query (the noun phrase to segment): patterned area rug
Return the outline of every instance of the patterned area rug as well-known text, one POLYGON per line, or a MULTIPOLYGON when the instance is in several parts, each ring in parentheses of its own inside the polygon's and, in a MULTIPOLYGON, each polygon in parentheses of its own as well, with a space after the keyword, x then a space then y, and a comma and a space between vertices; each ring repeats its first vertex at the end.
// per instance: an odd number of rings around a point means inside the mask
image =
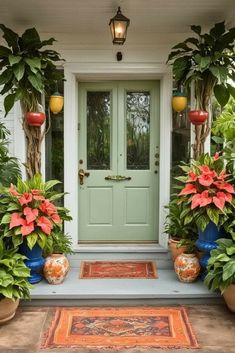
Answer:
POLYGON ((142 262, 144 261, 130 261, 126 262, 108 261, 98 261, 94 262, 81 262, 80 279, 87 279, 110 278, 139 278, 150 279, 157 278, 157 272, 155 263, 150 261, 142 262))
POLYGON ((186 312, 184 308, 180 307, 158 308, 160 307, 124 307, 120 308, 110 307, 106 308, 92 307, 85 308, 60 308, 56 310, 55 317, 48 331, 44 342, 41 348, 61 348, 86 347, 113 348, 117 349, 126 347, 169 348, 198 348, 198 344, 188 320, 186 312))

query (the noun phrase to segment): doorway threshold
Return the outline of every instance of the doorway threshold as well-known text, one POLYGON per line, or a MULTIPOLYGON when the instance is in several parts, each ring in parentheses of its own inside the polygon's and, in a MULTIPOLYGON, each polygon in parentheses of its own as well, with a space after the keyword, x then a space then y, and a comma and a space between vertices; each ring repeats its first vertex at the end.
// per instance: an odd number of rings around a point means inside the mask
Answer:
POLYGON ((114 244, 98 243, 94 244, 94 243, 90 244, 86 243, 87 244, 79 244, 74 250, 74 252, 85 253, 133 253, 131 252, 138 253, 168 253, 168 249, 161 246, 162 245, 156 244, 129 244, 131 243, 123 244, 114 244))

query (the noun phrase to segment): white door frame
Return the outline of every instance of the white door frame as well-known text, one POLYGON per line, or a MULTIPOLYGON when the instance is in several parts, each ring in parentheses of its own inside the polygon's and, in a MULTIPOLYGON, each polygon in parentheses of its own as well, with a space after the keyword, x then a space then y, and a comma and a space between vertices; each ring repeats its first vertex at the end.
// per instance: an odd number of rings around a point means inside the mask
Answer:
POLYGON ((65 223, 65 232, 71 235, 73 242, 73 246, 75 251, 79 249, 78 239, 79 239, 78 215, 79 205, 78 195, 79 191, 78 174, 79 165, 78 158, 78 81, 113 80, 142 80, 160 80, 160 144, 159 148, 160 152, 159 179, 160 186, 159 189, 159 245, 165 249, 167 246, 167 238, 163 231, 166 213, 163 206, 168 203, 170 195, 171 140, 172 118, 171 104, 170 104, 172 93, 172 77, 170 71, 165 64, 143 63, 123 63, 119 64, 115 63, 93 63, 67 63, 64 68, 65 72, 65 79, 64 96, 65 100, 64 113, 64 190, 69 193, 65 197, 65 205, 71 212, 73 220, 65 223))

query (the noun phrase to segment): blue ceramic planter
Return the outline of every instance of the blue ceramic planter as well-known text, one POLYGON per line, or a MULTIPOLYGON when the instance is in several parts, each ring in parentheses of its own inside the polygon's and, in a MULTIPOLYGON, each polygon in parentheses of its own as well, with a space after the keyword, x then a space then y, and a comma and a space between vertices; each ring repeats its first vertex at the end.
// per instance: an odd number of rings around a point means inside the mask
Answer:
POLYGON ((207 273, 206 269, 210 255, 210 251, 216 248, 217 248, 218 244, 216 242, 220 237, 221 236, 219 228, 212 222, 210 222, 204 231, 199 231, 199 237, 196 243, 197 248, 201 251, 204 252, 204 255, 199 261, 202 268, 201 275, 200 274, 201 279, 204 279, 207 273))
POLYGON ((31 251, 26 242, 25 240, 20 246, 19 249, 21 254, 26 256, 29 259, 25 260, 25 262, 26 266, 30 269, 30 274, 29 281, 32 285, 33 284, 40 282, 42 279, 41 271, 44 264, 45 260, 42 256, 42 250, 40 246, 36 244, 35 245, 31 251))

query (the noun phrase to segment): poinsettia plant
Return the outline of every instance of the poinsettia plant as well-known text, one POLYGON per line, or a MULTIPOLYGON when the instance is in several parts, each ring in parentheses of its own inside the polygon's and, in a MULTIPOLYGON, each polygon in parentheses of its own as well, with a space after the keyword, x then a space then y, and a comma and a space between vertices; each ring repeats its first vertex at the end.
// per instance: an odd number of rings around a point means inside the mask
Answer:
POLYGON ((45 247, 48 238, 55 232, 61 231, 63 220, 71 220, 71 216, 69 214, 69 210, 63 207, 57 207, 54 202, 60 198, 63 197, 64 193, 59 193, 51 189, 60 182, 56 180, 52 180, 45 182, 43 182, 41 175, 37 174, 29 180, 25 181, 18 179, 17 185, 12 185, 8 188, 5 188, 2 192, 0 200, 0 228, 3 237, 10 237, 15 247, 19 246, 26 238, 28 246, 31 248, 37 243, 41 248, 45 247))
POLYGON ((235 210, 235 190, 232 184, 234 181, 233 176, 227 173, 223 158, 219 156, 218 152, 212 157, 207 154, 202 154, 198 161, 193 161, 190 166, 186 165, 181 166, 181 168, 185 174, 185 175, 175 178, 182 183, 184 187, 180 186, 180 191, 178 195, 178 202, 184 204, 184 210, 185 224, 195 221, 199 230, 204 230, 210 221, 221 227, 235 210))

